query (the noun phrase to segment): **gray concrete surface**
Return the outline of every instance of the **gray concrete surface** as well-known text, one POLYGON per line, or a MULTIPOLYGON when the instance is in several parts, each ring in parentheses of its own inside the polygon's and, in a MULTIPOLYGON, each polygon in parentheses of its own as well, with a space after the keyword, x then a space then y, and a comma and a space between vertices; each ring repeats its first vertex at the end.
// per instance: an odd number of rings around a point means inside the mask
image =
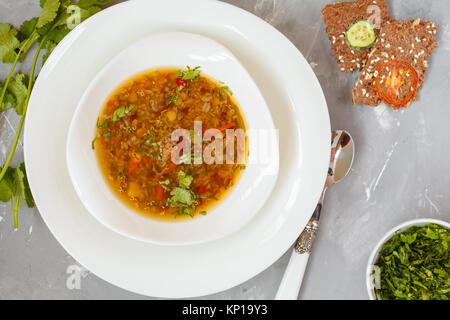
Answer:
MULTIPOLYGON (((430 60, 430 67, 419 101, 406 110, 395 112, 383 106, 377 108, 361 107, 353 108, 350 99, 350 92, 356 76, 340 73, 332 56, 321 18, 321 9, 328 0, 233 0, 227 1, 264 19, 287 36, 307 58, 322 85, 328 104, 333 129, 343 128, 351 132, 356 142, 357 154, 351 174, 339 184, 329 189, 326 197, 320 233, 316 241, 299 298, 304 299, 367 299, 364 276, 366 263, 371 250, 382 235, 393 226, 409 219, 421 217, 431 217, 450 221, 450 141, 446 134, 449 127, 450 109, 448 96, 450 87, 450 2, 445 0, 388 0, 395 19, 419 18, 434 20, 440 29, 438 33, 439 47, 430 60)), ((78 264, 59 244, 51 234, 36 210, 23 209, 20 213, 20 228, 14 232, 10 204, 0 203, 0 299, 136 299, 147 298, 120 289, 100 279, 84 269, 80 289, 69 290, 67 286, 68 267, 78 264)), ((213 299, 271 299, 275 294, 289 256, 285 254, 282 258, 256 277, 232 289, 206 297, 213 299)), ((38 15, 40 11, 37 0, 0 0, 0 21, 18 26, 22 20, 38 15)), ((4 163, 19 120, 12 110, 0 115, 0 163, 4 163)), ((21 142, 13 163, 18 163, 24 158, 21 142)), ((0 80, 6 77, 10 66, 0 65, 0 80)), ((27 60, 19 69, 27 71, 32 61, 27 60)))

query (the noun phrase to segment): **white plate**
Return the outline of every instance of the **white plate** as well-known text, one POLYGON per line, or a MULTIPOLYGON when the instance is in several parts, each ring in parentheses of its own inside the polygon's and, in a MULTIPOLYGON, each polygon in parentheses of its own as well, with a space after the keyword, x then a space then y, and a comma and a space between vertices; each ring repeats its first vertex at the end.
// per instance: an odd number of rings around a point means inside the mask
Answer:
POLYGON ((247 224, 261 208, 272 191, 277 178, 279 157, 275 128, 268 107, 253 80, 231 52, 215 41, 206 37, 190 33, 180 32, 163 32, 150 35, 126 48, 102 69, 91 83, 81 99, 70 125, 67 146, 67 162, 69 173, 78 196, 90 213, 111 230, 134 239, 164 245, 186 245, 211 241, 228 235, 238 230, 247 224), (219 204, 209 210, 207 215, 176 221, 164 221, 151 219, 135 212, 121 202, 113 193, 103 177, 91 145, 95 132, 98 115, 109 96, 118 86, 131 77, 147 70, 164 67, 176 67, 183 69, 187 65, 192 67, 200 66, 203 74, 224 82, 232 89, 234 98, 241 107, 247 126, 247 133, 250 145, 246 168, 234 187, 219 204), (264 144, 259 142, 264 139, 264 144))
POLYGON ((325 100, 318 81, 308 63, 292 43, 271 26, 248 12, 218 1, 203 0, 195 1, 156 1, 138 0, 125 2, 101 12, 75 29, 59 44, 41 71, 32 94, 24 133, 26 162, 31 188, 42 217, 57 240, 78 262, 98 276, 115 285, 140 294, 164 297, 187 297, 205 295, 230 288, 254 276, 272 264, 290 247, 309 219, 320 196, 328 167, 331 137, 329 119, 325 100), (103 66, 115 55, 133 42, 150 34, 163 31, 184 31, 205 35, 223 44, 237 57, 255 81, 263 95, 272 114, 275 125, 279 129, 280 167, 277 183, 265 206, 247 226, 230 236, 205 244, 181 247, 164 247, 129 239, 107 229, 86 211, 71 184, 65 161, 65 146, 69 124, 79 100, 89 83, 103 66))

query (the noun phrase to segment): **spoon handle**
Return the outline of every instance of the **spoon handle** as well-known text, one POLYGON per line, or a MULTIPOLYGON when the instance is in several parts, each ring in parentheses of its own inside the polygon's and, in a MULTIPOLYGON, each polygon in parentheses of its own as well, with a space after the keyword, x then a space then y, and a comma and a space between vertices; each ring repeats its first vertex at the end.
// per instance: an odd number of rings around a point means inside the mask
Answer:
POLYGON ((320 202, 317 206, 313 216, 310 220, 305 228, 298 238, 286 269, 275 297, 276 300, 296 300, 300 289, 313 244, 319 225, 319 220, 314 217, 316 214, 320 215, 321 206, 320 202))

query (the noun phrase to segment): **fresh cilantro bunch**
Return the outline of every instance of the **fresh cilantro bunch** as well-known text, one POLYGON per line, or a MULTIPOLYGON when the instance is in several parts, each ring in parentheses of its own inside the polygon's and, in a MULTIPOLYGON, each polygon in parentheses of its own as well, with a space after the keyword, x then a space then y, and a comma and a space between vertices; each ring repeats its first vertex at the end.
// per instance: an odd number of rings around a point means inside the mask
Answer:
POLYGON ((450 256, 449 252, 450 238, 450 230, 432 223, 422 227, 414 226, 401 233, 397 233, 388 241, 383 246, 378 260, 376 264, 380 269, 380 282, 381 288, 376 290, 376 294, 378 298, 390 300, 450 300, 450 256))
POLYGON ((0 63, 12 64, 11 69, 5 81, 0 83, 0 113, 13 108, 21 118, 12 147, 5 164, 0 169, 0 201, 6 202, 11 201, 14 214, 14 224, 17 229, 17 213, 24 200, 29 207, 33 207, 34 203, 29 189, 23 164, 13 170, 10 165, 16 149, 26 115, 29 99, 34 82, 37 63, 40 52, 46 51, 41 60, 43 64, 60 41, 78 24, 101 10, 99 6, 108 4, 111 0, 81 0, 77 2, 69 0, 39 0, 42 11, 40 16, 23 22, 21 26, 17 29, 7 23, 0 23, 0 63), (22 62, 35 43, 39 45, 34 55, 33 62, 29 77, 22 73, 14 73, 17 63, 22 62))

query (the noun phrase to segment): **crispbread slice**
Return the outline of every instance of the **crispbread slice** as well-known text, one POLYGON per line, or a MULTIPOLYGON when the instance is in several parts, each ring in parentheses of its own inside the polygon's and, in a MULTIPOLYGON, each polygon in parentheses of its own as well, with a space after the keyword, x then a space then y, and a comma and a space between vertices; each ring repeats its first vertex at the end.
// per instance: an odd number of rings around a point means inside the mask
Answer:
POLYGON ((391 60, 402 60, 411 64, 415 69, 418 74, 419 79, 415 97, 413 97, 413 102, 416 98, 417 94, 423 83, 425 74, 428 68, 428 59, 437 45, 437 41, 435 35, 438 29, 434 23, 430 21, 423 21, 417 19, 409 21, 397 21, 385 24, 380 31, 379 39, 368 56, 368 60, 355 86, 352 91, 352 100, 353 104, 359 103, 371 106, 378 106, 381 100, 373 86, 374 79, 378 74, 380 67, 391 60))
POLYGON ((382 26, 386 21, 391 21, 392 19, 388 12, 388 6, 385 0, 360 0, 349 2, 336 2, 326 5, 322 11, 323 19, 326 25, 326 31, 329 37, 334 55, 341 71, 346 72, 351 72, 362 69, 366 62, 370 49, 355 50, 349 47, 345 39, 345 31, 356 21, 360 19, 364 19, 369 21, 373 20, 377 22, 382 26), (376 19, 374 15, 379 15, 379 19, 376 19))

